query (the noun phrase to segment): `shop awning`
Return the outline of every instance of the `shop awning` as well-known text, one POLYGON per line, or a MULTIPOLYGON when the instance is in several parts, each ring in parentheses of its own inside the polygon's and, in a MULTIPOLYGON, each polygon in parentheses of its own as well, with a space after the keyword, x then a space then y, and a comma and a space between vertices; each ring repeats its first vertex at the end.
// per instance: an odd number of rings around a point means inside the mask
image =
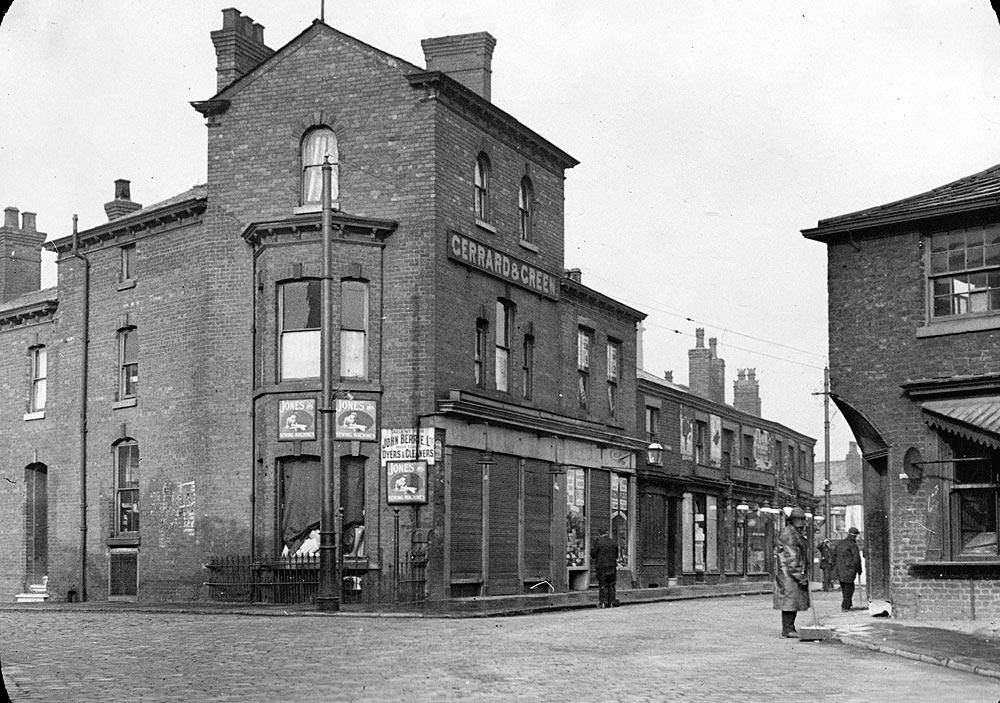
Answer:
POLYGON ((844 416, 861 449, 863 457, 869 460, 881 456, 885 456, 888 451, 888 444, 883 438, 881 433, 872 421, 859 409, 843 398, 831 392, 830 397, 844 416))
POLYGON ((925 420, 929 425, 1000 450, 1000 397, 996 396, 985 397, 932 401, 923 403, 922 408, 925 413, 925 420))

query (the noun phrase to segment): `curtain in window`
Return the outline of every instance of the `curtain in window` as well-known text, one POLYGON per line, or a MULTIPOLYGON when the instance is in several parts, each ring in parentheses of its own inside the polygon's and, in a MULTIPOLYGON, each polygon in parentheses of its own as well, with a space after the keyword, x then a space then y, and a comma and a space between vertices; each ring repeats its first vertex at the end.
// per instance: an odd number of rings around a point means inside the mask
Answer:
POLYGON ((336 136, 331 129, 322 128, 314 130, 307 135, 302 145, 302 156, 303 182, 302 199, 303 203, 319 203, 322 196, 322 167, 326 154, 330 155, 330 162, 333 166, 331 196, 333 200, 337 200, 339 195, 338 181, 339 177, 338 168, 339 156, 336 136))
POLYGON ((322 510, 322 479, 320 462, 316 459, 287 460, 283 465, 282 539, 290 554, 294 554, 312 530, 319 528, 322 510))

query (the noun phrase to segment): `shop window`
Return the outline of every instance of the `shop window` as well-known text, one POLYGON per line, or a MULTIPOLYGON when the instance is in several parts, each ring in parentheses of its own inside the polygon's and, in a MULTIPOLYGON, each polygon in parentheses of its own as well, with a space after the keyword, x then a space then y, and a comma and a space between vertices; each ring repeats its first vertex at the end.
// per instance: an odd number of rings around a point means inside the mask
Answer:
POLYGON ((757 512, 750 512, 745 519, 746 543, 746 573, 751 574, 765 573, 768 569, 766 558, 767 536, 767 523, 765 518, 757 512))
POLYGON ((533 396, 534 374, 534 359, 535 339, 533 335, 525 335, 523 343, 522 389, 522 395, 525 400, 531 400, 533 396))
POLYGON ((125 439, 114 446, 115 482, 115 521, 112 532, 116 536, 139 533, 139 445, 135 440, 125 439))
POLYGON ((322 476, 320 458, 311 456, 285 458, 281 463, 280 502, 280 516, 282 551, 284 555, 305 555, 318 553, 319 545, 319 531, 322 508, 322 476))
POLYGON ((477 387, 485 387, 485 363, 489 325, 487 320, 479 318, 476 323, 475 347, 474 358, 474 379, 477 387))
POLYGON ((340 344, 340 375, 344 378, 367 378, 368 340, 368 285, 364 282, 356 280, 346 280, 341 282, 341 321, 340 344))
POLYGON ((645 411, 645 428, 647 435, 647 439, 651 442, 657 439, 659 435, 660 425, 660 409, 655 407, 646 406, 645 411))
POLYGON ((119 282, 132 281, 135 277, 135 243, 125 245, 120 248, 120 263, 119 282))
POLYGON ((618 413, 620 365, 620 356, 621 346, 620 342, 609 339, 607 345, 607 380, 608 412, 611 417, 616 417, 618 413))
POLYGON ((1000 311, 1000 225, 992 224, 987 226, 976 226, 935 234, 930 239, 930 255, 928 283, 931 300, 931 318, 938 318, 983 314, 994 314, 1000 311))
POLYGON ((31 362, 31 381, 29 407, 29 412, 39 412, 45 410, 47 397, 47 351, 45 346, 37 346, 30 349, 31 362))
POLYGON ((719 569, 718 550, 718 517, 716 497, 697 493, 684 493, 682 505, 683 535, 682 544, 684 552, 682 563, 685 573, 701 574, 706 573, 717 573, 719 569))
POLYGON ((321 282, 317 280, 304 280, 286 283, 279 286, 278 304, 279 338, 279 360, 280 380, 307 378, 318 378, 320 374, 320 358, 321 282))
POLYGON ((519 220, 520 230, 520 238, 522 242, 531 242, 533 238, 532 227, 533 206, 534 196, 532 184, 529 178, 526 175, 521 181, 518 197, 519 220))
POLYGON ((513 304, 503 299, 498 299, 495 308, 496 315, 495 332, 495 389, 502 392, 508 392, 509 388, 510 340, 510 332, 513 320, 514 308, 513 304))
POLYGON ((629 476, 617 474, 611 473, 611 537, 618 544, 618 565, 626 569, 629 565, 629 535, 630 529, 629 514, 629 476))
POLYGON ((585 508, 586 504, 586 478, 584 469, 568 468, 566 472, 566 488, 567 504, 566 523, 567 527, 566 562, 568 567, 581 567, 587 565, 585 508))
POLYGON ((584 408, 589 407, 590 381, 591 353, 593 345, 593 331, 581 326, 578 330, 577 341, 578 395, 579 407, 584 408))
POLYGON ((985 446, 957 436, 951 436, 948 441, 955 459, 950 497, 950 513, 953 557, 957 559, 994 559, 1000 556, 1000 546, 998 542, 998 517, 1000 485, 1000 451, 985 446))
POLYGON ((331 183, 331 199, 336 202, 339 198, 339 158, 337 137, 330 128, 320 127, 309 131, 302 140, 301 147, 302 186, 301 201, 303 205, 315 204, 322 205, 322 167, 327 156, 332 166, 331 183))
POLYGON ((480 153, 477 158, 475 166, 474 185, 474 206, 476 219, 483 222, 489 222, 490 216, 490 201, 491 197, 490 186, 491 173, 490 162, 485 153, 480 153))
POLYGON ((133 326, 119 330, 118 335, 119 376, 118 389, 118 400, 136 397, 138 388, 138 332, 133 326))

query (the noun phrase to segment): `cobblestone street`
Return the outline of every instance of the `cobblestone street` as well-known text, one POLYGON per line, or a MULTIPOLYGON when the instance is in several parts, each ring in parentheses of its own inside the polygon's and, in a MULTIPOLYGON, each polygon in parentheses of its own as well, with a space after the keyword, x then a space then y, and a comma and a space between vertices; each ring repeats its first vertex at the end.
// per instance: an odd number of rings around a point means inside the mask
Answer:
MULTIPOLYGON (((310 615, 268 617, 215 614, 10 610, 0 612, 0 659, 12 701, 265 701, 488 700, 815 701, 998 701, 1000 681, 829 642, 799 642, 778 637, 779 618, 766 595, 634 605, 611 610, 591 609, 485 619, 447 619, 310 615)), ((801 613, 799 624, 809 624, 810 613, 801 613)), ((857 612, 859 622, 869 618, 866 612, 857 612)))

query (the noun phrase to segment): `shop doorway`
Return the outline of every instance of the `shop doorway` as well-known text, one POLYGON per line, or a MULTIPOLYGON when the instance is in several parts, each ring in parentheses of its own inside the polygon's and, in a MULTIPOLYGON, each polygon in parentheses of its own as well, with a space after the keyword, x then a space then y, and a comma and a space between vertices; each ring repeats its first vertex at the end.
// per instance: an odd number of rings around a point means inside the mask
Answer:
POLYGON ((889 581, 890 576, 889 559, 889 530, 887 509, 888 493, 888 456, 883 456, 876 458, 865 457, 863 469, 864 517, 864 534, 865 568, 867 572, 867 585, 870 599, 889 599, 890 592, 889 581))

